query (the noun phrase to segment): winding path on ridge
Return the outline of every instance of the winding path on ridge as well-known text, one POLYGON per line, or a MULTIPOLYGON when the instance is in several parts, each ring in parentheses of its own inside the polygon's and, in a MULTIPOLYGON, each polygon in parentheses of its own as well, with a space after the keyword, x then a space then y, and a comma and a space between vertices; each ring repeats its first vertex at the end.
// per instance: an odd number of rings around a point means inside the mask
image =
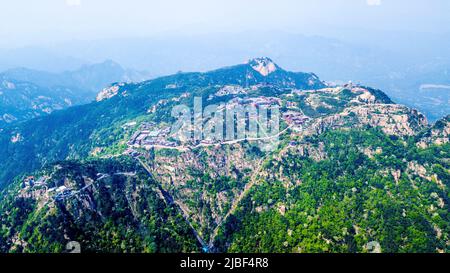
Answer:
POLYGON ((225 145, 230 145, 235 144, 246 141, 250 142, 261 141, 270 141, 273 143, 272 139, 276 138, 287 132, 287 131, 293 127, 293 125, 290 125, 283 130, 274 135, 266 135, 265 137, 253 138, 245 138, 226 141, 215 143, 201 143, 197 145, 189 146, 175 146, 153 145, 149 145, 149 148, 164 149, 172 150, 176 150, 180 152, 184 152, 198 148, 213 147, 215 147, 225 145))

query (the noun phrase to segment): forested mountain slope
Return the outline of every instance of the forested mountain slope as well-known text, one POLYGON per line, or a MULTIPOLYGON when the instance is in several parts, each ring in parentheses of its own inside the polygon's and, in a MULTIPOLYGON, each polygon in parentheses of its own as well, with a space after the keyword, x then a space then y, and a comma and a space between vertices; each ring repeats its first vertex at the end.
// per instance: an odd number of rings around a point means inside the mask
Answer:
POLYGON ((449 252, 450 125, 448 116, 431 126, 419 111, 393 103, 382 91, 357 85, 327 86, 313 74, 287 72, 267 58, 252 60, 245 64, 204 73, 182 73, 137 84, 117 84, 99 94, 97 102, 69 109, 4 130, 0 135, 0 162, 4 197, 0 203, 2 251, 47 252, 62 252, 69 241, 78 241, 83 250, 101 252, 369 252, 449 252), (179 142, 166 133, 174 121, 170 111, 177 105, 193 106, 194 97, 202 97, 203 105, 242 105, 275 103, 281 111, 279 142, 275 149, 264 150, 260 140, 179 142))

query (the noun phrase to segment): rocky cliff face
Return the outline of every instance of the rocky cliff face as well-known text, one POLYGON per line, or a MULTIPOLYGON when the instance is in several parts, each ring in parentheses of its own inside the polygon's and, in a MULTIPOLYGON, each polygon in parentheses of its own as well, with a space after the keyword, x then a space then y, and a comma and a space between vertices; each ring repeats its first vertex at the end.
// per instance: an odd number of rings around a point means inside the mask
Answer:
POLYGON ((450 142, 450 115, 442 119, 437 121, 432 127, 425 132, 420 135, 420 142, 417 144, 421 147, 426 147, 430 145, 440 145, 445 144, 450 142))
POLYGON ((260 159, 249 153, 250 148, 241 145, 223 146, 218 145, 214 147, 197 149, 179 153, 168 153, 160 150, 152 151, 149 160, 155 180, 160 182, 163 189, 171 194, 184 213, 197 228, 199 233, 207 240, 213 230, 221 221, 231 207, 232 203, 243 190, 253 170, 255 170, 260 159))
POLYGON ((97 102, 103 101, 104 100, 109 99, 117 95, 121 86, 123 86, 123 84, 118 84, 105 88, 97 94, 96 99, 97 102))
POLYGON ((411 136, 415 135, 425 128, 429 124, 424 116, 416 111, 400 105, 393 105, 374 104, 370 105, 365 105, 346 108, 343 112, 333 115, 317 119, 307 129, 307 134, 319 134, 331 129, 339 129, 362 128, 366 126, 381 128, 387 135, 406 136, 411 136))
POLYGON ((267 76, 272 73, 276 71, 278 69, 277 66, 271 59, 267 58, 258 58, 249 61, 249 65, 256 71, 258 72, 263 76, 267 76))

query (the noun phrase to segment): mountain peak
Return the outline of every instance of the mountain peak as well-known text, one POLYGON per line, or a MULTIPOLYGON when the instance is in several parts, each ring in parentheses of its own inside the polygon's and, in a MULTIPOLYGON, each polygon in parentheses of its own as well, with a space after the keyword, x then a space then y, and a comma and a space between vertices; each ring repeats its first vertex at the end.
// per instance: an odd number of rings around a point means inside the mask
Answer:
POLYGON ((270 58, 266 57, 260 57, 262 58, 257 58, 249 60, 248 63, 253 69, 261 74, 261 75, 266 76, 274 72, 279 68, 270 58))
POLYGON ((124 70, 121 65, 114 61, 109 59, 107 59, 102 62, 91 64, 86 64, 81 67, 78 71, 88 70, 103 69, 101 68, 107 69, 111 69, 124 70))
POLYGON ((108 59, 100 63, 100 65, 115 67, 120 67, 122 66, 118 63, 110 59, 108 59))

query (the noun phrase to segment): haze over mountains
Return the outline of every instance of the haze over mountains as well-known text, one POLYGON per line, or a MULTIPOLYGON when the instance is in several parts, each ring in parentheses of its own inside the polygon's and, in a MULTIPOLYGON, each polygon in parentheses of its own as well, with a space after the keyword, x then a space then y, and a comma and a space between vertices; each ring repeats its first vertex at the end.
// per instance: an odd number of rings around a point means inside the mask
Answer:
POLYGON ((0 176, 0 253, 65 253, 77 244, 82 252, 109 253, 436 253, 450 253, 450 15, 450 1, 446 0, 163 0, 112 1, 108 0, 0 0, 0 176))

